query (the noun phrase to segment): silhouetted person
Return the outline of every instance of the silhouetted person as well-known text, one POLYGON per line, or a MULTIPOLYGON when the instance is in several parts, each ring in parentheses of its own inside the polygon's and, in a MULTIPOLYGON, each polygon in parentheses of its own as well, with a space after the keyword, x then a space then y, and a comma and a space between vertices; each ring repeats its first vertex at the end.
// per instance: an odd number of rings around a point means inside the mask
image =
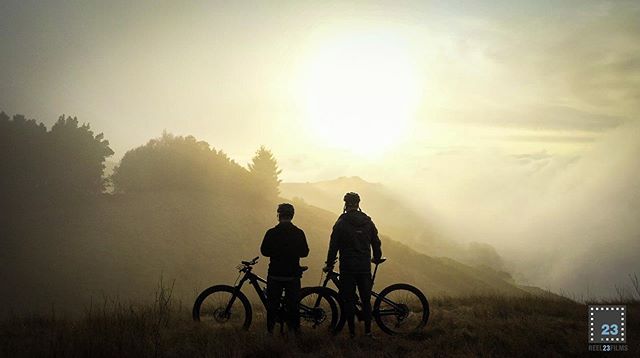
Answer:
MULTIPOLYGON (((349 192, 344 197, 344 211, 335 224, 331 236, 327 258, 325 272, 332 270, 338 253, 339 257, 340 280, 339 295, 344 304, 344 308, 351 337, 355 337, 355 322, 354 324, 356 286, 362 303, 365 328, 365 335, 371 336, 371 303, 370 303, 372 284, 371 270, 372 254, 373 249, 373 262, 378 261, 382 257, 381 244, 376 227, 370 217, 361 211, 359 206, 360 198, 357 193, 349 192)), ((343 327, 337 327, 336 333, 343 327)))
POLYGON ((290 331, 298 332, 300 324, 298 308, 299 294, 301 286, 300 280, 302 271, 299 264, 300 258, 308 256, 309 250, 304 232, 291 222, 294 215, 294 207, 290 204, 285 203, 279 205, 277 209, 279 224, 267 231, 261 246, 262 255, 270 258, 267 281, 267 328, 269 333, 273 332, 283 290, 285 297, 285 305, 287 313, 287 324, 290 331))

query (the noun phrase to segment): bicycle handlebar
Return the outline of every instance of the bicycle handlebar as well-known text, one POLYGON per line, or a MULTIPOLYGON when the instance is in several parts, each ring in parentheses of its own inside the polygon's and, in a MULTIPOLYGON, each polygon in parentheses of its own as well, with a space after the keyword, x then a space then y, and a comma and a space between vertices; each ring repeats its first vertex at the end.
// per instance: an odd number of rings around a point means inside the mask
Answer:
POLYGON ((246 266, 252 266, 256 264, 259 258, 259 256, 258 256, 249 261, 241 261, 242 264, 246 266))
MULTIPOLYGON (((337 260, 333 260, 335 261, 331 264, 326 263, 322 270, 325 273, 333 272, 333 269, 335 264, 337 260)), ((375 264, 376 268, 374 269, 377 270, 377 266, 385 262, 387 259, 386 257, 382 257, 378 259, 373 258, 371 259, 371 263, 375 264)), ((375 273, 374 276, 375 278, 375 273)))
MULTIPOLYGON (((246 267, 255 265, 258 261, 259 260, 259 256, 255 256, 252 260, 248 261, 241 261, 242 265, 246 267)), ((372 258, 370 261, 376 265, 376 271, 378 265, 381 264, 386 261, 386 257, 382 257, 378 259, 372 258)), ((322 270, 326 272, 330 271, 333 271, 333 265, 328 265, 322 270)), ((304 271, 309 268, 302 266, 305 268, 301 271, 304 271)), ((375 278, 375 274, 374 272, 374 276, 375 278)), ((334 263, 335 265, 335 260, 334 263)))

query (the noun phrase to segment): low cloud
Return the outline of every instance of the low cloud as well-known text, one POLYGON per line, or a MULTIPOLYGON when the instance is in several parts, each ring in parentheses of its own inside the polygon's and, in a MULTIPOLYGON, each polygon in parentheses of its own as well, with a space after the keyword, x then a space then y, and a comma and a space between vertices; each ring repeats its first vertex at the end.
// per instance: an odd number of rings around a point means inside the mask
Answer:
POLYGON ((470 110, 450 110, 442 113, 438 119, 454 124, 485 126, 514 129, 543 130, 572 131, 600 132, 614 128, 625 122, 625 118, 617 116, 599 114, 573 108, 560 106, 549 106, 537 105, 514 109, 489 108, 470 110))
POLYGON ((626 124, 603 135, 581 157, 552 155, 544 151, 514 155, 485 150, 471 150, 452 156, 434 156, 424 159, 426 168, 398 186, 398 190, 445 233, 462 242, 481 241, 495 246, 519 280, 554 290, 589 296, 602 297, 616 295, 615 287, 627 284, 629 273, 640 273, 640 185, 640 161, 640 122, 626 124))
POLYGON ((498 138, 509 141, 522 142, 538 142, 561 143, 587 143, 595 141, 595 137, 585 136, 561 135, 505 135, 498 138))

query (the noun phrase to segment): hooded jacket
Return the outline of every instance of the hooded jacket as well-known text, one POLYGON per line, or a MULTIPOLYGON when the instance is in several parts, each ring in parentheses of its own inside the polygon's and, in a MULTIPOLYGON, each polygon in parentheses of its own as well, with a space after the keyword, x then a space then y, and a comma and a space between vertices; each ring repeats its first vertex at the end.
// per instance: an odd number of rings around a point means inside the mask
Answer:
POLYGON ((377 229, 371 218, 361 211, 353 210, 342 214, 338 219, 335 224, 332 231, 327 259, 327 264, 332 264, 339 252, 340 270, 341 273, 371 273, 371 259, 373 250, 373 257, 377 259, 381 258, 381 242, 379 238, 377 229))

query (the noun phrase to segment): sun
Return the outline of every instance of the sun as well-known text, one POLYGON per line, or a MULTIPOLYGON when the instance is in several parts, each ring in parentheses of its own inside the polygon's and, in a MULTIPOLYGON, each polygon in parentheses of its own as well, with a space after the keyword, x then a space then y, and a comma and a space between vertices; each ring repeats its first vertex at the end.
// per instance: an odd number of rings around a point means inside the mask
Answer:
POLYGON ((384 152, 393 146, 407 132, 410 121, 415 114, 419 92, 418 77, 406 45, 396 37, 379 34, 359 34, 350 36, 343 36, 324 43, 315 51, 307 71, 304 86, 306 115, 315 137, 325 145, 364 155, 370 155, 384 152))

